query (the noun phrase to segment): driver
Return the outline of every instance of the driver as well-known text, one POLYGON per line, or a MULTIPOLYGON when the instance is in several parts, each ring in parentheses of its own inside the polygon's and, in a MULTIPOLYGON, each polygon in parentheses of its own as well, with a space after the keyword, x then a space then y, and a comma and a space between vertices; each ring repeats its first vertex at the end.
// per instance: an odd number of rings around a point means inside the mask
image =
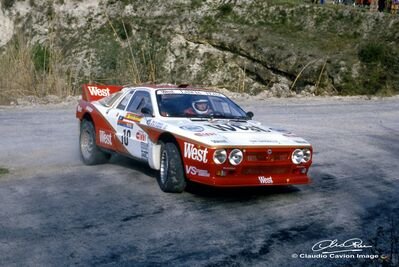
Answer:
POLYGON ((211 112, 211 110, 209 106, 209 101, 206 99, 198 99, 193 101, 192 100, 192 105, 184 111, 185 114, 190 115, 203 115, 210 114, 211 112))

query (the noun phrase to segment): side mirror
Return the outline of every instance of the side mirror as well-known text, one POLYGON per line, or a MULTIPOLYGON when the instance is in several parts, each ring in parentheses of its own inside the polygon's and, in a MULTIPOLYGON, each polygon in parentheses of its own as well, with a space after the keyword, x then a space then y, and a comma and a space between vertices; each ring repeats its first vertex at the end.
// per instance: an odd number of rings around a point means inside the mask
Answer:
POLYGON ((246 113, 247 117, 251 119, 253 118, 254 114, 252 111, 250 111, 246 113))
POLYGON ((153 115, 151 109, 147 107, 143 107, 141 110, 141 113, 145 115, 145 116, 149 116, 153 117, 153 115))

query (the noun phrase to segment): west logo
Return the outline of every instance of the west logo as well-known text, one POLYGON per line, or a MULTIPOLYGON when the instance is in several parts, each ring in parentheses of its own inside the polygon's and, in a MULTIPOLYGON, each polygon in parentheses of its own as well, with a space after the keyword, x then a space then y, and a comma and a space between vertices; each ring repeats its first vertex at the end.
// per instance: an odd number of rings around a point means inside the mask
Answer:
POLYGON ((100 139, 100 143, 102 143, 108 145, 112 145, 112 137, 111 133, 107 133, 104 131, 100 130, 99 133, 100 139))
POLYGON ((258 179, 261 184, 273 184, 273 180, 271 176, 270 177, 260 176, 259 175, 258 179))
POLYGON ((105 97, 110 95, 110 89, 106 88, 107 89, 100 89, 94 86, 88 86, 89 91, 92 96, 100 96, 105 97))
POLYGON ((208 150, 207 148, 203 149, 196 148, 193 144, 185 142, 184 145, 184 157, 190 159, 201 162, 206 163, 208 162, 207 158, 208 150))

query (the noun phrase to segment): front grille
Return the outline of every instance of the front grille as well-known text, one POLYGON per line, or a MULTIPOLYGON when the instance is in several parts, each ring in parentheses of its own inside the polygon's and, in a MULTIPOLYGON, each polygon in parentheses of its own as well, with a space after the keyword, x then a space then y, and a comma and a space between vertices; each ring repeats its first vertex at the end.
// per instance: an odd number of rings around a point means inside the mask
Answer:
POLYGON ((287 152, 274 152, 271 154, 270 155, 266 152, 252 152, 247 154, 247 160, 250 161, 260 161, 265 162, 284 161, 289 159, 289 155, 291 155, 287 152))
POLYGON ((243 167, 241 171, 242 174, 262 175, 265 174, 283 174, 290 173, 290 167, 282 166, 246 166, 248 167, 243 167))

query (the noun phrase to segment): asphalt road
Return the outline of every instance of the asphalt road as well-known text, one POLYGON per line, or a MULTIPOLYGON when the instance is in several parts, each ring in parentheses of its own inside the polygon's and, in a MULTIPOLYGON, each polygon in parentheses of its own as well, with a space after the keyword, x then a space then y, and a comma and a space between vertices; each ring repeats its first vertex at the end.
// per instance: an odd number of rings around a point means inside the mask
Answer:
POLYGON ((0 107, 0 167, 9 169, 10 173, 0 176, 0 266, 61 266, 65 265, 126 266, 379 266, 398 266, 399 228, 399 97, 387 99, 279 99, 260 101, 241 101, 244 107, 255 112, 255 119, 272 126, 291 130, 313 143, 315 152, 313 166, 310 172, 313 181, 311 185, 290 187, 239 189, 216 189, 195 185, 182 194, 167 194, 160 191, 155 179, 155 173, 146 165, 121 157, 113 157, 109 164, 98 166, 84 166, 79 158, 78 145, 78 123, 74 116, 74 104, 21 107, 0 107), (358 255, 380 255, 377 259, 360 259, 358 255), (337 243, 328 242, 313 246, 319 241, 336 239, 337 243), (359 250, 347 252, 325 253, 339 250, 359 250), (355 246, 352 241, 344 242, 357 237, 355 246), (310 259, 314 255, 325 258, 310 259))

